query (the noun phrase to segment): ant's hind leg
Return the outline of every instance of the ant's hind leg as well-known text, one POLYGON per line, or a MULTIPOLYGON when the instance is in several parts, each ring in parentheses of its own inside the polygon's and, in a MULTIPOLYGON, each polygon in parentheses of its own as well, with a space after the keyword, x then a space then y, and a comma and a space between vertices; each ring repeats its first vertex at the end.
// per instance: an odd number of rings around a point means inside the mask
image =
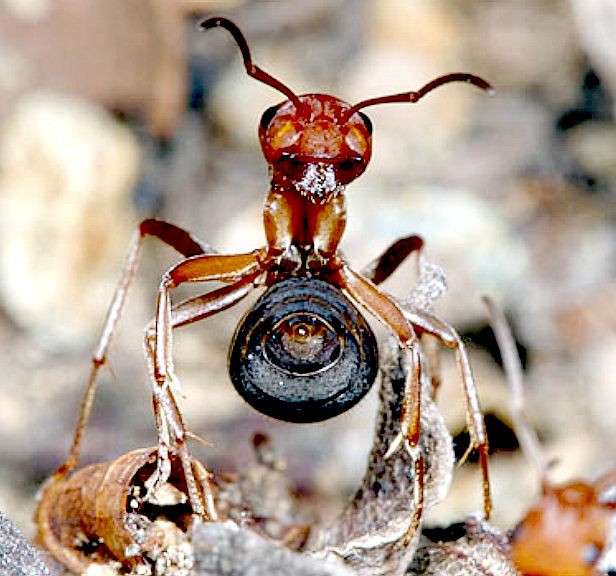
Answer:
POLYGON ((402 539, 403 545, 407 545, 417 532, 422 519, 424 506, 425 460, 420 441, 422 361, 417 339, 413 327, 397 304, 387 294, 383 293, 371 282, 344 264, 332 279, 351 299, 360 304, 390 329, 399 342, 400 352, 404 356, 407 366, 407 374, 401 401, 400 430, 385 454, 385 458, 391 457, 400 449, 406 450, 412 460, 414 468, 414 507, 409 525, 402 539))
POLYGON ((465 457, 471 450, 476 449, 478 453, 483 477, 482 483, 483 487, 484 508, 486 519, 490 518, 492 507, 488 468, 488 440, 476 386, 466 348, 460 337, 453 327, 428 312, 416 310, 411 311, 405 310, 404 314, 418 332, 431 335, 435 338, 444 346, 455 350, 458 367, 462 382, 465 401, 467 425, 471 439, 471 443, 465 457))
POLYGON ((101 368, 107 361, 108 350, 124 308, 128 292, 138 267, 143 241, 146 236, 151 236, 158 239, 176 250, 185 257, 214 252, 208 245, 194 238, 190 233, 175 225, 159 219, 146 219, 141 222, 134 236, 129 249, 121 278, 117 286, 106 316, 102 332, 91 360, 92 364, 85 392, 81 402, 78 419, 75 428, 69 455, 54 474, 62 476, 73 470, 78 463, 83 433, 89 419, 95 395, 98 375, 101 368))

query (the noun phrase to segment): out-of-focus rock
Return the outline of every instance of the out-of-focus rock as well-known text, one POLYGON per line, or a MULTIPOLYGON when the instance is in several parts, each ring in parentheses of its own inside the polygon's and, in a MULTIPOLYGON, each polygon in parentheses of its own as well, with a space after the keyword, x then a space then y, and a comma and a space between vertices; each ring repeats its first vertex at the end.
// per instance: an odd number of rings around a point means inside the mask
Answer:
POLYGON ((532 88, 553 104, 559 105, 572 102, 576 96, 576 84, 580 55, 579 45, 575 42, 575 31, 573 17, 566 2, 555 0, 506 0, 497 2, 472 2, 469 14, 472 18, 472 24, 466 28, 468 56, 493 83, 497 90, 532 88))
POLYGON ((590 122, 581 124, 567 132, 565 143, 567 149, 578 166, 587 174, 608 184, 613 192, 616 188, 616 124, 609 122, 590 122))
POLYGON ((4 576, 52 576, 54 573, 45 564, 42 560, 37 550, 27 541, 23 535, 1 511, 0 514, 0 573, 4 576))
POLYGON ((130 112, 140 112, 147 118, 154 133, 160 135, 169 134, 183 108, 186 91, 186 58, 184 53, 183 16, 176 4, 158 1, 114 0, 101 4, 95 0, 76 2, 61 0, 50 0, 39 10, 17 9, 17 3, 5 3, 0 14, 0 116, 5 115, 23 94, 35 90, 45 89, 82 97, 110 108, 130 112))
MULTIPOLYGON (((574 13, 579 39, 586 54, 601 78, 609 88, 612 95, 616 94, 616 38, 614 31, 616 24, 616 4, 610 0, 569 0, 574 13)), ((616 115, 616 106, 613 111, 616 115)))
POLYGON ((607 462, 616 460, 616 450, 611 442, 616 435, 616 421, 612 418, 606 418, 604 414, 614 414, 616 409, 616 358, 614 354, 616 347, 616 339, 613 333, 601 341, 584 355, 583 366, 588 377, 587 382, 589 397, 589 411, 598 431, 602 433, 602 441, 597 451, 604 454, 607 462), (612 445, 612 448, 609 453, 605 454, 603 447, 612 445))
POLYGON ((456 52, 460 46, 461 33, 463 28, 459 12, 452 10, 449 4, 442 0, 424 0, 402 5, 395 0, 379 0, 370 3, 368 17, 369 28, 367 41, 368 45, 379 45, 398 46, 401 51, 417 58, 439 61, 457 59, 456 52))
MULTIPOLYGON (((476 97, 473 120, 473 129, 465 139, 448 142, 445 160, 438 163, 431 172, 431 180, 467 187, 478 197, 492 199, 506 210, 509 221, 515 221, 519 211, 527 205, 518 197, 511 197, 512 186, 522 174, 546 173, 554 169, 554 114, 543 103, 539 102, 528 93, 513 92, 497 87, 496 92, 491 98, 481 94, 476 97)), ((491 76, 487 76, 488 80, 496 82, 491 76)))
POLYGON ((109 0, 101 4, 95 0, 13 0, 4 2, 0 10, 0 116, 1 118, 23 94, 35 90, 49 90, 86 99, 111 109, 137 115, 146 121, 152 134, 158 137, 171 137, 186 106, 188 92, 188 58, 186 49, 190 27, 188 20, 190 15, 234 8, 244 0, 183 0, 175 2, 164 0, 109 0))
POLYGON ((98 107, 82 101, 46 93, 37 93, 24 98, 3 127, 0 149, 0 290, 3 305, 15 322, 45 344, 58 348, 88 344, 99 326, 124 256, 134 220, 131 207, 131 195, 138 173, 140 155, 135 138, 98 107))
MULTIPOLYGON (((369 3, 366 20, 366 45, 356 58, 345 66, 338 82, 338 93, 353 102, 373 97, 419 89, 435 77, 465 68, 463 60, 463 24, 458 13, 445 3, 437 0, 423 0, 411 3, 401 3, 390 0, 369 3)), ((480 96, 475 88, 453 84, 435 91, 415 105, 401 104, 368 108, 365 112, 373 121, 375 128, 373 155, 370 170, 378 173, 381 178, 416 182, 430 174, 433 156, 438 156, 469 128, 472 120, 472 106, 480 96)))
POLYGON ((558 178, 541 178, 519 179, 516 197, 521 204, 527 202, 528 210, 517 226, 524 226, 524 239, 530 260, 526 275, 517 282, 516 290, 519 300, 516 304, 516 318, 525 341, 544 351, 568 346, 571 336, 575 331, 575 314, 568 313, 585 306, 584 302, 592 302, 593 294, 614 283, 610 264, 616 256, 616 235, 611 224, 609 203, 591 198, 580 190, 558 178), (567 318, 574 323, 567 326, 567 318))

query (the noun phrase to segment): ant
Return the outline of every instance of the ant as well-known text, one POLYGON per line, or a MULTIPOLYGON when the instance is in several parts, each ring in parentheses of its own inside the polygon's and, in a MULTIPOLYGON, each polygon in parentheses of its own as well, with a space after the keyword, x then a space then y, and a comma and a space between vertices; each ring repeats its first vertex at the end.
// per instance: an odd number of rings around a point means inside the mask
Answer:
POLYGON ((136 271, 144 237, 154 237, 178 251, 184 258, 163 274, 158 291, 155 318, 146 329, 144 346, 151 379, 158 440, 158 466, 147 486, 153 490, 169 477, 170 451, 182 461, 190 502, 195 514, 214 521, 219 517, 210 491, 197 488, 186 440, 189 436, 176 397, 178 386, 172 352, 172 330, 212 316, 238 303, 258 286, 268 288, 237 329, 228 359, 232 384, 251 405, 266 415, 293 422, 314 422, 330 418, 349 409, 369 391, 378 371, 377 347, 373 333, 354 304, 368 311, 394 334, 409 367, 404 388, 399 431, 386 456, 404 447, 413 458, 417 488, 417 505, 406 536, 412 535, 420 522, 423 507, 424 457, 420 444, 420 406, 422 361, 417 336, 428 334, 456 352, 464 388, 471 442, 469 450, 478 449, 482 471, 485 516, 490 516, 491 503, 488 473, 488 442, 470 365, 463 344, 453 328, 425 311, 404 311, 394 298, 377 287, 411 254, 423 246, 416 235, 396 241, 365 274, 356 272, 337 250, 346 222, 345 187, 365 171, 371 156, 372 123, 362 110, 373 105, 389 103, 415 103, 431 91, 450 82, 467 82, 487 92, 492 87, 479 76, 456 72, 436 78, 419 90, 368 99, 352 105, 328 94, 297 94, 253 63, 248 43, 238 27, 225 17, 210 17, 200 24, 201 29, 225 28, 237 43, 248 75, 284 94, 287 100, 264 111, 259 126, 259 141, 272 178, 263 211, 266 245, 249 253, 221 255, 178 226, 152 217, 141 222, 129 250, 124 271, 111 303, 100 339, 93 355, 91 371, 69 456, 55 474, 67 475, 77 464, 83 431, 91 411, 98 373, 107 360, 108 350, 136 271), (225 286, 172 305, 171 292, 184 283, 222 281, 225 286))
POLYGON ((607 557, 610 545, 610 531, 616 531, 616 503, 613 496, 606 498, 606 494, 616 486, 616 469, 609 470, 593 484, 580 481, 573 481, 560 486, 553 485, 548 479, 549 465, 542 453, 539 441, 525 413, 522 368, 514 339, 505 316, 490 298, 484 297, 493 331, 500 350, 506 377, 511 391, 513 424, 523 452, 539 475, 541 483, 541 495, 537 502, 530 508, 514 530, 511 537, 512 557, 518 571, 525 576, 616 576, 616 569, 607 557))

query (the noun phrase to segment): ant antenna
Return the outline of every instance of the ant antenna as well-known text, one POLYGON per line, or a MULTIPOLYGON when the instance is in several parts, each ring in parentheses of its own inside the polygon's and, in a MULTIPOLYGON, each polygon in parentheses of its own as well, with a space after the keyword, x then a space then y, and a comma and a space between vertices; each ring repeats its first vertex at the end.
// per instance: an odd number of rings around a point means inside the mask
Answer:
POLYGON ((485 91, 490 94, 494 93, 494 90, 490 84, 479 76, 466 73, 451 73, 436 78, 424 86, 420 90, 368 99, 360 102, 351 107, 344 116, 341 122, 346 122, 354 113, 363 108, 377 104, 403 102, 404 103, 415 103, 428 93, 442 85, 452 82, 463 82, 472 84, 485 91))
POLYGON ((249 47, 246 39, 237 25, 228 19, 223 17, 212 17, 203 21, 199 24, 199 28, 205 31, 216 27, 220 27, 225 29, 232 35, 238 46, 241 52, 246 70, 248 75, 263 83, 268 85, 283 93, 295 106, 299 110, 302 106, 298 96, 288 87, 267 73, 257 66, 253 64, 249 47))

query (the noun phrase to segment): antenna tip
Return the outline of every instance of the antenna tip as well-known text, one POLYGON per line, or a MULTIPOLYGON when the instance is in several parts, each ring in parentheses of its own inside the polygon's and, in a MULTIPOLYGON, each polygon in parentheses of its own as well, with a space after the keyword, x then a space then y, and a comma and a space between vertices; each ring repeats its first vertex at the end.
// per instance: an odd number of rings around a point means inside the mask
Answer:
POLYGON ((492 96, 497 92, 492 85, 487 81, 481 77, 470 74, 466 77, 466 81, 472 84, 484 91, 487 95, 492 96))
POLYGON ((197 25, 198 29, 203 30, 208 30, 217 27, 225 27, 225 22, 227 22, 227 19, 223 17, 210 17, 200 21, 197 25))

